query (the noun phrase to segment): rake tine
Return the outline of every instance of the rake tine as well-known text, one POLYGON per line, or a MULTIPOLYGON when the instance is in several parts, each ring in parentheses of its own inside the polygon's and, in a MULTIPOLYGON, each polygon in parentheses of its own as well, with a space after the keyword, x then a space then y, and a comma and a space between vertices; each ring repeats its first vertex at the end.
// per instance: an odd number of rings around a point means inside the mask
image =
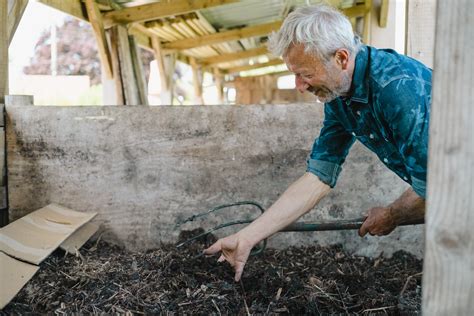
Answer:
POLYGON ((216 226, 213 228, 203 233, 197 235, 180 243, 176 245, 176 248, 179 248, 191 242, 209 234, 217 230, 227 227, 235 225, 242 224, 250 223, 254 220, 237 220, 239 221, 234 221, 226 223, 216 226))
POLYGON ((245 205, 252 205, 258 207, 262 213, 264 212, 264 208, 258 203, 254 201, 240 201, 238 202, 230 203, 217 206, 205 212, 193 215, 180 222, 176 223, 175 228, 176 229, 178 228, 185 223, 193 221, 198 218, 201 217, 205 216, 222 209, 234 206, 245 205))

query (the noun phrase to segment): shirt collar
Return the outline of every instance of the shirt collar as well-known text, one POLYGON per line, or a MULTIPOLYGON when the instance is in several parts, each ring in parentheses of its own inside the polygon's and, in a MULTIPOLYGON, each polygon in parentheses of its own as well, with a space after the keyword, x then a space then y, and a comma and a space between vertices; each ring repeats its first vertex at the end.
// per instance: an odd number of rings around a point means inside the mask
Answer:
POLYGON ((357 55, 355 61, 355 65, 353 77, 350 92, 348 98, 351 102, 353 101, 361 103, 368 103, 368 94, 369 90, 368 85, 368 74, 369 66, 368 68, 369 60, 369 49, 367 46, 363 45, 357 55))

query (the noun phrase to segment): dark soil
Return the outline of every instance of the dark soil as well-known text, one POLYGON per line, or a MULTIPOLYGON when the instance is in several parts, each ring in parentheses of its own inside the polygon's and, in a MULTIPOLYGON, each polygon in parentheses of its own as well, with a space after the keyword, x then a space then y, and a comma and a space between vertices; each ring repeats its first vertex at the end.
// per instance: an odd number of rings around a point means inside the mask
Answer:
POLYGON ((266 249, 264 254, 251 257, 245 269, 242 282, 233 282, 233 272, 229 265, 216 262, 216 257, 196 256, 210 240, 177 250, 173 245, 164 245, 159 249, 142 253, 133 253, 101 241, 88 243, 82 248, 80 258, 57 251, 42 263, 39 271, 17 296, 0 314, 50 313, 63 314, 82 313, 187 314, 219 315, 224 314, 240 315, 255 314, 367 314, 411 315, 421 313, 421 278, 422 262, 404 252, 395 253, 392 259, 371 259, 353 256, 343 251, 341 246, 325 247, 292 247, 285 250, 266 249))

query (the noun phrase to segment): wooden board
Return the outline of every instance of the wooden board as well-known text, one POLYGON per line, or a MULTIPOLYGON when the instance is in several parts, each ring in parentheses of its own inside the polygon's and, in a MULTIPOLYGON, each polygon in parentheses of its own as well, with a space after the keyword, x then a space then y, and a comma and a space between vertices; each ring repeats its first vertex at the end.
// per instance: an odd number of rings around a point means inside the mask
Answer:
POLYGON ((8 36, 8 1, 0 1, 0 103, 4 103, 4 97, 8 92, 8 49, 9 45, 8 36))
POLYGON ((407 55, 420 61, 429 67, 433 68, 435 30, 436 12, 436 0, 409 0, 407 4, 406 43, 406 51, 407 55))
POLYGON ((460 0, 458 1, 438 1, 437 5, 433 91, 430 124, 430 132, 426 224, 426 241, 423 282, 423 315, 472 315, 474 308, 474 275, 473 271, 474 253, 474 236, 473 232, 474 220, 474 164, 473 160, 474 146, 474 108, 472 104, 474 97, 474 63, 473 58, 474 0, 460 0))

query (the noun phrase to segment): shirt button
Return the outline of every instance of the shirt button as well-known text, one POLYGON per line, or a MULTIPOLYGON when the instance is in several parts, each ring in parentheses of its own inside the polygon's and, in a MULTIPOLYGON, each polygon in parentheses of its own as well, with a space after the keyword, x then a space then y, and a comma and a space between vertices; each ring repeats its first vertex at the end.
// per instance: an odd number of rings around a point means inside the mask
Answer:
POLYGON ((362 112, 358 111, 355 113, 359 116, 362 114, 360 113, 362 112))
POLYGON ((356 136, 356 133, 354 132, 350 133, 354 136, 356 136))
POLYGON ((405 176, 402 178, 406 181, 408 181, 408 178, 405 176))
POLYGON ((385 158, 382 160, 386 163, 388 163, 388 159, 386 158, 385 158))
POLYGON ((370 139, 374 139, 375 138, 373 134, 371 133, 369 136, 370 139))

